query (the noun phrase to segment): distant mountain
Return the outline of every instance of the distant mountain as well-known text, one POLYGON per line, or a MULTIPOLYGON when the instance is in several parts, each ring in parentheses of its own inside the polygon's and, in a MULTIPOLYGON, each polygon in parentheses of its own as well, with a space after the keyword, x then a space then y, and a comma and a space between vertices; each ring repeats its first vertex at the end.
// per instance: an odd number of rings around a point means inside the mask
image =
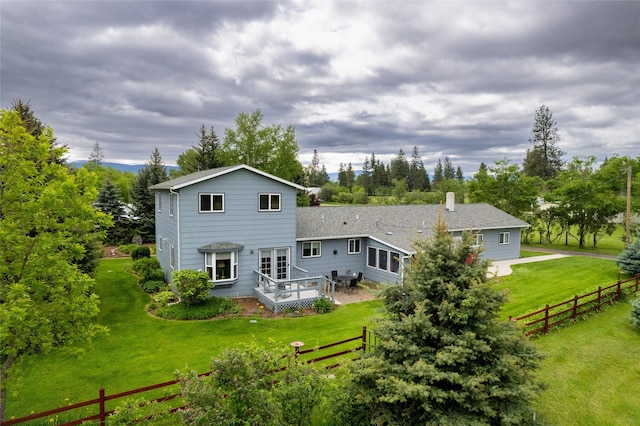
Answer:
MULTIPOLYGON (((106 167, 111 167, 120 171, 125 172, 130 172, 136 174, 140 169, 144 168, 146 164, 136 164, 132 165, 119 163, 103 162, 102 165, 106 167)), ((81 161, 76 161, 72 163, 77 167, 82 167, 88 161, 84 160, 79 160, 81 161)), ((174 169, 178 169, 178 166, 165 166, 167 169, 167 171, 174 169)))

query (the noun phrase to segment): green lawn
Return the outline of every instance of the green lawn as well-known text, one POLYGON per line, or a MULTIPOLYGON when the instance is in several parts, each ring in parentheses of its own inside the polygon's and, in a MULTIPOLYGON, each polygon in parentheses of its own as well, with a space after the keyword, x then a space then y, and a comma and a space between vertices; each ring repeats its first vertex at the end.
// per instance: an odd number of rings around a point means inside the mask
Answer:
POLYGON ((495 278, 495 286, 498 290, 505 291, 507 295, 507 301, 502 310, 501 314, 503 318, 516 317, 543 308, 547 304, 552 304, 564 301, 575 296, 589 292, 600 286, 605 287, 617 282, 619 269, 614 260, 575 256, 546 261, 512 265, 513 274, 507 276, 495 278))
MULTIPOLYGON (((579 248, 577 239, 570 236, 566 244, 564 234, 552 244, 539 244, 539 234, 534 231, 529 237, 528 242, 523 242, 523 245, 534 247, 547 248, 557 250, 576 251, 580 251, 588 253, 609 255, 614 256, 619 256, 624 249, 625 244, 622 239, 626 232, 624 226, 618 225, 612 235, 599 235, 596 248, 593 247, 592 236, 587 236, 585 243, 585 247, 579 248)), ((576 235, 575 231, 573 234, 576 235)))
POLYGON ((640 341, 640 329, 630 323, 630 303, 621 302, 598 314, 534 340, 546 357, 539 376, 549 386, 536 404, 539 424, 548 425, 596 425, 600 426, 615 425, 624 426, 638 424, 640 417, 640 341))
POLYGON ((261 319, 251 324, 248 318, 235 318, 219 320, 184 322, 164 320, 152 317, 145 312, 145 306, 149 301, 149 296, 139 289, 133 276, 122 270, 128 259, 104 260, 99 267, 96 291, 102 300, 98 322, 110 328, 109 336, 96 340, 81 358, 74 358, 58 353, 28 357, 22 364, 19 378, 10 381, 7 415, 21 416, 97 397, 99 388, 104 387, 111 394, 173 379, 173 372, 186 366, 200 372, 208 371, 210 357, 222 349, 253 340, 265 345, 272 344, 270 338, 283 345, 298 340, 305 342, 305 349, 359 335, 382 302, 374 301, 342 306, 333 312, 325 315, 278 319, 261 319))
MULTIPOLYGON (((371 318, 379 313, 380 300, 342 306, 331 314, 270 320, 260 319, 255 324, 244 318, 190 322, 160 320, 146 314, 144 307, 150 298, 135 285, 135 279, 123 271, 126 260, 103 260, 99 269, 97 290, 103 302, 99 322, 110 327, 110 335, 96 341, 81 358, 70 358, 60 353, 28 357, 22 364, 19 378, 14 376, 9 384, 8 415, 20 416, 96 397, 99 387, 105 387, 109 394, 173 379, 173 371, 189 366, 197 371, 207 371, 210 357, 222 349, 254 340, 269 346, 271 338, 283 345, 295 340, 304 341, 307 348, 359 335, 362 325, 371 324, 371 318)), ((570 326, 533 340, 547 356, 540 375, 549 386, 536 404, 539 425, 627 425, 640 416, 640 405, 635 398, 640 392, 640 330, 632 327, 629 320, 630 305, 624 302, 570 326)), ((510 299, 503 309, 503 315, 518 315, 550 302, 559 301, 601 285, 613 283, 617 278, 617 268, 612 260, 573 257, 545 262, 515 265, 513 276, 496 278, 495 287, 510 290, 510 299)))

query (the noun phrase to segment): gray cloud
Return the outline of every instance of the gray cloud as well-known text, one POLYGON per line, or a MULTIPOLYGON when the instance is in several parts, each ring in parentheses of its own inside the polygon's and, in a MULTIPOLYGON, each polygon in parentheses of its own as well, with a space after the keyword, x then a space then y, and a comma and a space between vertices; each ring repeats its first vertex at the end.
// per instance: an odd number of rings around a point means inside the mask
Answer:
POLYGON ((156 146, 167 164, 174 164, 179 154, 195 143, 199 126, 214 127, 221 138, 239 113, 262 109, 266 124, 295 125, 302 163, 309 162, 315 148, 330 172, 341 162, 352 162, 356 168, 371 153, 386 162, 402 148, 408 156, 416 144, 429 171, 439 159, 448 156, 468 174, 474 173, 481 161, 491 164, 506 157, 519 164, 525 155, 535 110, 542 104, 548 105, 556 117, 567 157, 595 154, 600 161, 614 154, 638 156, 640 108, 638 98, 640 59, 640 2, 439 2, 113 1, 4 1, 0 3, 0 102, 5 109, 17 98, 30 101, 38 117, 53 127, 59 141, 71 146, 70 159, 87 159, 95 141, 101 142, 108 161, 146 162, 156 146))

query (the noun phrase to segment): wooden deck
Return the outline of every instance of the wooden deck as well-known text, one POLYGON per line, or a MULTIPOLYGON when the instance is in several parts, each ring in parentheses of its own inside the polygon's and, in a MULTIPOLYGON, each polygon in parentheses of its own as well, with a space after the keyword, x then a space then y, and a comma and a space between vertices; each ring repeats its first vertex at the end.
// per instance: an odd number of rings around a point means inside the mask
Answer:
POLYGON ((281 312, 287 310, 294 310, 312 308, 316 299, 321 298, 329 298, 333 303, 335 300, 335 283, 322 277, 310 277, 306 278, 283 281, 265 280, 259 281, 253 291, 255 297, 268 309, 274 312, 281 312))

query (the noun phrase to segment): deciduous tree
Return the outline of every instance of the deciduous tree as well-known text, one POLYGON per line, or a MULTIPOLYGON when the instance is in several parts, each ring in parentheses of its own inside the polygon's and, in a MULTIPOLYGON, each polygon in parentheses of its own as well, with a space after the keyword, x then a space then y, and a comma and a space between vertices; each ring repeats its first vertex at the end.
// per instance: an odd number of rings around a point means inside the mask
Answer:
POLYGON ((385 314, 375 327, 377 342, 370 353, 352 364, 354 396, 361 409, 379 424, 521 424, 531 416, 530 403, 540 388, 534 374, 539 365, 540 355, 515 324, 497 318, 504 297, 486 284, 487 264, 472 251, 470 234, 459 244, 455 244, 444 223, 439 220, 430 239, 417 241, 411 265, 405 273, 403 286, 391 286, 382 291, 385 314))
POLYGON ((236 129, 226 128, 224 141, 220 151, 220 157, 225 165, 236 165, 242 163, 271 174, 292 182, 300 182, 304 176, 303 167, 297 157, 299 149, 295 134, 295 129, 292 125, 284 128, 280 125, 264 126, 263 121, 263 114, 259 109, 250 114, 240 113, 236 119, 236 129))
POLYGON ((43 128, 38 136, 34 136, 23 126, 18 112, 1 110, 0 115, 0 356, 1 363, 0 386, 0 420, 4 418, 5 411, 7 378, 15 361, 26 354, 49 351, 62 346, 80 348, 85 341, 105 330, 94 323, 98 310, 98 297, 92 293, 93 280, 74 265, 83 258, 87 239, 95 236, 95 228, 110 225, 108 217, 94 209, 92 204, 97 195, 95 175, 82 168, 72 175, 67 167, 54 159, 63 157, 66 148, 52 145, 53 134, 50 128, 43 128))

